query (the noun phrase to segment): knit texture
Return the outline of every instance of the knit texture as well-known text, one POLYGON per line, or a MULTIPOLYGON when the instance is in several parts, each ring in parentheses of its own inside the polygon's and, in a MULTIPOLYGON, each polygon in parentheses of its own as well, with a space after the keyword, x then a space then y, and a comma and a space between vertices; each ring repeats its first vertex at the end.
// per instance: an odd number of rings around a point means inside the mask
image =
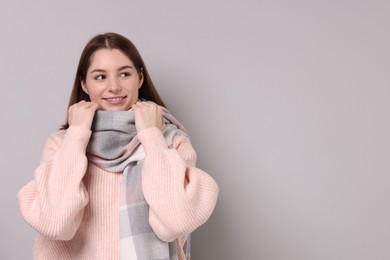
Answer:
MULTIPOLYGON (((91 134, 90 130, 82 127, 72 126, 68 129, 52 134, 47 140, 39 166, 35 170, 34 179, 25 185, 18 193, 19 204, 21 213, 26 222, 36 230, 37 234, 34 247, 34 259, 60 259, 87 260, 91 259, 102 260, 111 259, 120 260, 119 231, 119 194, 123 173, 110 173, 87 160, 86 150, 91 134)), ((196 155, 188 138, 184 136, 175 137, 170 150, 159 128, 148 128, 138 133, 138 137, 145 151, 145 156, 142 174, 142 189, 149 208, 149 222, 154 232, 162 241, 169 242, 176 241, 178 258, 185 259, 184 250, 190 233, 205 222, 210 216, 217 202, 218 187, 215 181, 205 172, 195 167, 196 155)))
MULTIPOLYGON (((142 171, 145 154, 138 138, 136 137, 137 131, 135 124, 135 115, 133 110, 126 111, 96 111, 92 128, 92 136, 87 149, 88 159, 95 164, 104 169, 114 173, 119 172, 123 172, 120 194, 120 243, 121 259, 149 259, 174 260, 178 259, 176 241, 168 243, 161 240, 154 233, 149 223, 149 207, 144 197, 142 190, 142 171)), ((163 116, 165 123, 165 127, 163 133, 166 142, 168 146, 172 145, 174 137, 178 135, 186 135, 185 131, 181 124, 163 107, 163 116)), ((189 253, 189 242, 187 242, 187 247, 184 251, 189 253)))

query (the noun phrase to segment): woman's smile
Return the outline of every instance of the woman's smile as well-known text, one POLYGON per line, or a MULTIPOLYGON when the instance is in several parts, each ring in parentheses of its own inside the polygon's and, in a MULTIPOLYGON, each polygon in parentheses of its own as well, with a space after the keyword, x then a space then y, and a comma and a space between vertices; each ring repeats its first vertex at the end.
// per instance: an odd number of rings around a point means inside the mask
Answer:
POLYGON ((118 96, 120 97, 116 97, 104 98, 102 99, 104 100, 111 105, 120 105, 124 103, 127 97, 128 96, 118 96))

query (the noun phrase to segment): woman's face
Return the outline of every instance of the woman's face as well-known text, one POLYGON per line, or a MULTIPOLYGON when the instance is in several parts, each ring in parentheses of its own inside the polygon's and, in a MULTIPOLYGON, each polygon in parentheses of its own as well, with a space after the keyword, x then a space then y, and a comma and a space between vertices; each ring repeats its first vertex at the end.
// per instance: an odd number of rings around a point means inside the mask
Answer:
POLYGON ((100 110, 113 111, 120 111, 129 110, 138 98, 138 91, 143 82, 143 75, 137 72, 132 61, 118 49, 99 49, 91 57, 91 63, 88 69, 85 81, 81 81, 83 90, 88 94, 92 102, 98 103, 100 110))

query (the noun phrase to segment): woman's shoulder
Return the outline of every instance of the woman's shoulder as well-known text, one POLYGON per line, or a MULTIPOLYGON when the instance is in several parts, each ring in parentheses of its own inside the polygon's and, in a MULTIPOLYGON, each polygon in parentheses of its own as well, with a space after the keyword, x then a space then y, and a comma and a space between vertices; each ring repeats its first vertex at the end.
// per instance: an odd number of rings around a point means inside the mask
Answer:
POLYGON ((75 126, 70 126, 69 128, 65 129, 60 129, 50 134, 49 135, 46 141, 46 145, 55 146, 60 146, 61 144, 65 139, 74 140, 74 141, 82 139, 89 139, 91 132, 91 130, 83 127, 75 126))
POLYGON ((54 132, 49 135, 45 143, 42 159, 46 160, 50 160, 61 148, 62 147, 74 147, 71 149, 66 149, 72 152, 79 150, 85 150, 86 145, 88 142, 90 136, 91 130, 83 127, 78 127, 72 126, 67 129, 61 129, 54 132))
POLYGON ((56 131, 49 134, 46 140, 46 146, 49 143, 54 143, 58 144, 62 142, 67 131, 67 129, 60 129, 56 131))
POLYGON ((51 133, 49 136, 50 137, 63 139, 63 138, 68 130, 69 129, 60 129, 56 131, 51 133))
POLYGON ((52 145, 57 145, 61 144, 66 134, 67 130, 68 129, 59 129, 59 130, 52 132, 49 134, 46 140, 46 146, 51 144, 52 145))

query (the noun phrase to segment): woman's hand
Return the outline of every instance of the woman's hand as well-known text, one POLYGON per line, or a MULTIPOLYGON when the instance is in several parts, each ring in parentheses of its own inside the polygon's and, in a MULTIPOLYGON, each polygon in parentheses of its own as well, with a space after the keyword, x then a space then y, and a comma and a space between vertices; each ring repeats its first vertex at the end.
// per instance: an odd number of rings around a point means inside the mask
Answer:
POLYGON ((163 121, 162 110, 161 106, 157 106, 159 105, 152 103, 139 101, 131 106, 134 111, 135 115, 135 123, 137 131, 138 132, 142 131, 144 129, 151 127, 157 127, 162 131, 164 130, 165 126, 164 122, 163 121))
POLYGON ((91 129, 93 119, 95 112, 98 108, 98 104, 97 104, 93 102, 87 102, 83 100, 69 107, 68 112, 68 122, 70 126, 82 126, 91 129))

